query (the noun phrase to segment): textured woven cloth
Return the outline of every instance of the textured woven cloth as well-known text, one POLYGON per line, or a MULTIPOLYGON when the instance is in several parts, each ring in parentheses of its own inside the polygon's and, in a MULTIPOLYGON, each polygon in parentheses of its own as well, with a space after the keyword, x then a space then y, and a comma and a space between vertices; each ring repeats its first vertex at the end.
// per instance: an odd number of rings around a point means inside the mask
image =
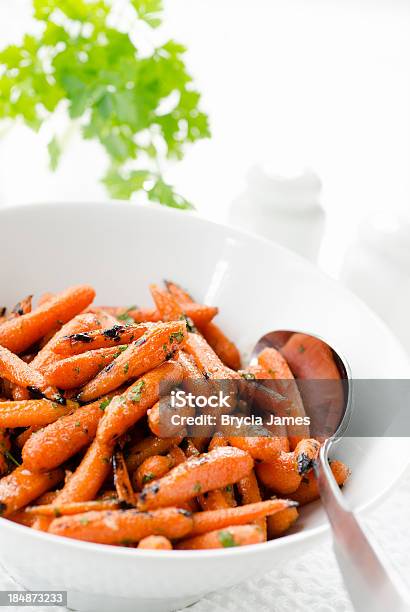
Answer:
MULTIPOLYGON (((210 594, 189 608, 189 612, 220 612, 224 611, 283 612, 353 612, 345 591, 329 541, 319 546, 312 551, 286 564, 280 569, 225 590, 210 594)), ((410 467, 391 493, 366 519, 366 525, 373 536, 382 547, 396 568, 410 587, 410 512, 410 467)), ((0 590, 20 589, 0 566, 0 590)), ((9 609, 20 612, 38 612, 39 608, 23 607, 9 609)), ((48 611, 61 612, 66 609, 49 607, 48 611)))

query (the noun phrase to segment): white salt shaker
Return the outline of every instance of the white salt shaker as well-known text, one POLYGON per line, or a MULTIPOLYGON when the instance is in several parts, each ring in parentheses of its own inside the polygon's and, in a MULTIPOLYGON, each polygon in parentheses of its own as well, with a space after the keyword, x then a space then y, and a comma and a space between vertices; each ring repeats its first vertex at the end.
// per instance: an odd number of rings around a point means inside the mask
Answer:
POLYGON ((405 214, 376 213, 367 218, 360 224, 356 241, 348 248, 342 268, 341 277, 347 286, 351 289, 385 320, 405 348, 410 352, 410 327, 409 323, 410 301, 410 217, 405 214))
POLYGON ((229 221, 231 225, 245 229, 275 241, 313 261, 316 261, 324 230, 325 214, 320 202, 321 182, 318 176, 310 170, 289 176, 280 176, 268 173, 260 166, 254 166, 248 172, 246 189, 237 199, 232 202, 229 213, 229 221))

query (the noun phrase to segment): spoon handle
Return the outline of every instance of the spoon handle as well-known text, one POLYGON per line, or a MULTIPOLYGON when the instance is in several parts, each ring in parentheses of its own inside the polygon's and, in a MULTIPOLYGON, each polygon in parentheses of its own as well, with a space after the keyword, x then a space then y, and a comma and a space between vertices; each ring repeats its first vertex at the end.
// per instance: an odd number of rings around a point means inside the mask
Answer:
POLYGON ((381 560, 382 556, 380 550, 370 543, 355 515, 347 506, 329 466, 328 459, 328 454, 332 441, 328 439, 321 447, 318 460, 315 464, 315 471, 320 495, 332 529, 334 550, 344 582, 354 608, 356 612, 385 612, 389 610, 400 612, 410 611, 410 605, 406 598, 406 590, 400 583, 399 577, 388 568, 388 562, 381 560))

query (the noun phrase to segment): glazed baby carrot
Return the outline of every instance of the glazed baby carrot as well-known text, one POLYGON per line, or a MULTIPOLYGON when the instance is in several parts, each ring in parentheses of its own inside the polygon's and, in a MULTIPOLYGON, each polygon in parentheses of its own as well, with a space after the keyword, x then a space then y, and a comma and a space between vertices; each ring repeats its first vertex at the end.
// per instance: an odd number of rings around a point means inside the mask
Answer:
MULTIPOLYGON (((234 370, 240 369, 241 365, 241 361, 239 351, 233 342, 229 340, 218 326, 212 322, 202 325, 200 321, 195 321, 205 339, 225 365, 234 370)), ((189 308, 193 303, 191 296, 179 286, 175 283, 169 281, 165 281, 167 289, 180 305, 189 311, 189 308)), ((189 316, 193 317, 192 311, 189 316)))
POLYGON ((215 549, 248 545, 261 543, 263 540, 263 534, 261 529, 256 525, 241 525, 237 526, 228 526, 221 530, 212 531, 202 535, 183 540, 177 543, 176 549, 183 550, 215 549))
POLYGON ((208 343, 225 365, 234 370, 240 369, 241 363, 240 354, 235 344, 230 340, 227 337, 217 325, 212 322, 210 322, 201 329, 202 334, 208 343))
POLYGON ((195 408, 186 404, 181 408, 174 408, 171 404, 169 395, 161 398, 148 411, 148 424, 150 429, 153 434, 159 437, 173 437, 179 434, 183 434, 185 430, 184 425, 179 422, 174 424, 172 421, 172 417, 177 413, 179 418, 184 418, 193 417, 195 414, 195 408))
POLYGON ((253 461, 249 454, 238 449, 221 447, 192 459, 175 467, 165 476, 150 485, 145 486, 138 499, 138 507, 142 510, 147 510, 177 504, 213 489, 221 488, 236 482, 249 473, 253 466, 253 461))
POLYGON ((169 539, 182 538, 191 531, 193 522, 191 514, 187 511, 175 508, 166 508, 147 513, 134 510, 99 512, 90 512, 80 515, 58 518, 52 522, 49 531, 54 534, 77 539, 105 544, 127 544, 139 541, 151 535, 161 535, 169 539))
MULTIPOLYGON (((296 501, 302 506, 319 499, 319 493, 315 476, 313 470, 304 476, 303 477, 297 490, 288 496, 293 500, 296 501)), ((337 484, 340 486, 344 485, 350 474, 350 471, 346 465, 339 461, 335 460, 330 463, 330 467, 337 484)))
POLYGON ((116 324, 108 328, 97 328, 93 330, 77 333, 67 334, 61 337, 55 345, 54 351, 63 357, 67 357, 98 349, 105 348, 120 347, 118 346, 128 344, 137 340, 147 332, 154 328, 153 324, 143 324, 127 326, 116 324))
POLYGON ((19 385, 13 384, 12 387, 12 397, 14 401, 21 401, 30 399, 30 393, 27 388, 23 387, 19 385))
POLYGON ((172 357, 176 353, 186 340, 186 326, 184 321, 160 324, 136 341, 131 343, 126 350, 84 387, 77 397, 81 401, 89 401, 116 388, 131 378, 135 378, 156 367, 172 357))
POLYGON ((6 517, 28 504, 36 498, 52 488, 62 480, 63 476, 63 470, 58 469, 53 471, 41 474, 35 474, 31 472, 24 466, 20 466, 7 476, 3 477, 0 481, 0 516, 6 517))
POLYGON ((136 501, 135 494, 132 487, 128 471, 122 451, 118 450, 113 454, 113 461, 114 483, 119 501, 124 502, 131 505, 135 505, 136 501))
MULTIPOLYGON (((303 419, 306 415, 301 396, 297 385, 293 375, 285 359, 280 352, 273 348, 266 348, 258 355, 258 362, 269 374, 275 381, 275 387, 280 394, 289 399, 288 415, 294 419, 299 418, 303 419)), ((304 438, 309 438, 309 426, 302 423, 300 425, 289 423, 287 427, 291 450, 293 450, 298 442, 304 438)))
POLYGON ((84 313, 76 316, 69 321, 64 325, 61 328, 36 355, 31 363, 30 362, 31 367, 39 371, 44 374, 45 370, 52 364, 61 359, 61 357, 54 351, 60 341, 65 335, 75 333, 85 333, 91 330, 97 329, 101 327, 101 321, 100 317, 92 313, 84 313))
POLYGON ((296 507, 290 507, 281 511, 276 514, 271 515, 267 517, 268 535, 269 539, 275 538, 281 535, 285 532, 295 523, 299 516, 298 511, 296 507))
POLYGON ((5 322, 0 329, 0 345, 10 350, 15 353, 20 353, 29 347, 46 334, 60 321, 64 323, 80 312, 90 304, 94 298, 95 294, 94 290, 85 284, 80 286, 72 287, 57 295, 42 305, 28 313, 21 316, 5 322))
POLYGON ((179 383, 182 379, 182 368, 177 362, 169 361, 152 370, 143 376, 122 394, 117 396, 111 400, 98 426, 97 437, 101 442, 111 442, 117 439, 146 414, 148 409, 157 401, 161 393, 166 393, 173 386, 179 383))
POLYGON ((57 390, 48 384, 42 374, 23 361, 16 355, 7 349, 0 346, 0 376, 12 383, 19 385, 26 388, 30 391, 41 395, 60 403, 64 403, 63 399, 57 390))
POLYGON ((73 502, 88 501, 93 500, 107 477, 111 469, 111 459, 113 452, 113 445, 103 444, 97 439, 94 439, 76 470, 68 480, 64 487, 54 501, 57 506, 62 503, 73 502))
POLYGON ((33 433, 34 433, 40 429, 44 426, 30 426, 17 436, 15 440, 16 444, 19 449, 22 449, 26 443, 33 433))
POLYGON ((271 499, 273 500, 262 501, 233 508, 227 508, 201 512, 193 514, 193 528, 190 535, 195 536, 233 525, 238 525, 247 524, 280 512, 287 508, 297 505, 296 502, 279 499, 271 499))
POLYGON ((8 318, 15 318, 24 314, 31 312, 32 308, 32 295, 30 295, 25 298, 16 304, 12 309, 10 314, 8 318))
POLYGON ((178 320, 185 316, 193 322, 196 326, 201 327, 207 325, 217 313, 218 309, 214 307, 191 303, 179 304, 175 298, 170 293, 161 290, 155 285, 151 285, 150 288, 151 293, 160 315, 161 319, 165 321, 178 320))
POLYGON ((29 400, 16 402, 12 401, 4 402, 0 404, 0 427, 16 428, 21 427, 40 426, 44 426, 55 421, 64 415, 74 410, 79 406, 75 402, 67 401, 65 406, 43 399, 41 400, 29 400))
MULTIPOLYGON (((255 474, 255 470, 253 470, 246 476, 237 482, 237 486, 238 492, 241 498, 242 504, 246 505, 249 504, 254 504, 262 501, 259 485, 255 474)), ((267 527, 266 518, 262 517, 255 522, 262 529, 265 541, 267 537, 267 527)))
POLYGON ((142 539, 138 544, 138 548, 144 549, 165 550, 172 550, 172 544, 169 539, 159 535, 157 536, 152 535, 142 539))
POLYGON ((137 443, 130 449, 129 454, 126 460, 128 469, 133 472, 136 469, 149 457, 159 454, 164 454, 172 447, 179 444, 183 440, 182 436, 178 436, 173 438, 159 438, 155 436, 150 436, 137 443))
POLYGON ((184 349, 191 355, 200 371, 205 374, 207 378, 211 378, 217 380, 235 378, 240 379, 240 375, 227 369, 213 350, 202 336, 198 334, 190 333, 189 332, 187 341, 184 349))
POLYGON ((117 347, 105 348, 89 351, 66 358, 56 362, 48 367, 45 371, 44 375, 49 384, 56 386, 61 389, 74 389, 82 386, 97 375, 100 371, 108 365, 126 349, 128 345, 121 345, 117 347))
POLYGON ((105 396, 97 401, 79 408, 73 413, 65 416, 30 436, 23 448, 22 455, 24 464, 33 471, 45 471, 55 468, 74 455, 92 441, 96 434, 98 423, 110 401, 110 396, 105 396))
POLYGON ((263 485, 279 494, 289 494, 294 492, 299 487, 303 475, 311 469, 319 451, 320 445, 315 439, 306 439, 299 442, 294 451, 289 453, 281 452, 275 461, 270 463, 266 462, 259 463, 256 467, 256 471, 259 478, 263 485))
POLYGON ((282 449, 282 442, 281 438, 261 434, 262 432, 255 431, 254 436, 249 436, 245 437, 239 436, 227 436, 227 439, 231 445, 249 453, 255 460, 268 461, 275 461, 282 449))
POLYGON ((114 510, 119 509, 120 505, 119 500, 98 500, 94 501, 65 503, 58 505, 52 503, 44 505, 38 505, 28 506, 25 510, 26 513, 31 516, 36 516, 40 515, 55 518, 62 516, 68 516, 78 514, 86 513, 84 512, 114 510))
POLYGON ((170 469, 174 467, 175 463, 172 458, 167 455, 166 456, 158 455, 149 457, 138 467, 133 476, 133 480, 135 488, 140 491, 148 483, 165 475, 170 469))

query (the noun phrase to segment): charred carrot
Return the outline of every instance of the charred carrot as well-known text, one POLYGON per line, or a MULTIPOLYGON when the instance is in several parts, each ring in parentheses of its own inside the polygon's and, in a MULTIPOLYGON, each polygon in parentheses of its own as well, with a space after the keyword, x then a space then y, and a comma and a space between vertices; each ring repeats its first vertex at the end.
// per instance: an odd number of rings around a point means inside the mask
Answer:
POLYGON ((175 467, 165 476, 150 485, 145 486, 138 499, 138 507, 142 510, 146 510, 176 504, 183 502, 200 494, 215 489, 221 488, 236 482, 249 473, 253 466, 253 461, 249 454, 238 449, 223 447, 201 455, 175 467))
POLYGON ((112 399, 98 427, 97 438, 102 442, 111 442, 115 440, 146 415, 148 409, 157 401, 162 392, 166 393, 171 387, 179 383, 182 379, 182 368, 177 362, 169 361, 150 371, 135 382, 122 394, 112 399))
POLYGON ((39 474, 32 473, 24 466, 20 466, 11 473, 0 480, 0 516, 6 517, 23 507, 48 490, 51 489, 62 480, 64 474, 62 470, 58 469, 47 473, 39 474))
POLYGON ((12 309, 7 319, 12 319, 23 315, 31 312, 32 308, 32 295, 30 295, 25 298, 16 304, 12 309))
POLYGON ((30 398, 30 393, 27 388, 17 385, 13 384, 15 385, 12 385, 12 397, 14 401, 18 401, 29 400, 30 398))
POLYGON ((172 447, 179 444, 182 440, 182 436, 178 436, 173 438, 159 438, 154 436, 150 436, 137 443, 131 448, 126 461, 128 469, 133 472, 136 469, 149 457, 159 454, 164 454, 172 447))
POLYGON ((94 499, 109 473, 111 469, 111 459, 113 452, 113 446, 101 443, 96 438, 90 446, 79 465, 56 498, 54 503, 58 505, 62 503, 71 502, 90 501, 94 499))
POLYGON ((134 491, 132 487, 128 471, 122 451, 117 450, 113 456, 114 483, 119 501, 132 505, 136 505, 136 500, 134 491))
POLYGON ((175 463, 173 459, 167 455, 168 456, 157 455, 149 457, 138 467, 133 476, 133 481, 136 489, 141 490, 148 483, 165 475, 170 469, 174 467, 175 463))
POLYGON ((7 349, 0 346, 0 376, 12 383, 19 385, 26 388, 31 392, 39 394, 60 403, 65 403, 57 389, 49 385, 41 373, 37 371, 23 361, 16 355, 7 349))
POLYGON ((296 507, 289 507, 277 513, 267 517, 268 535, 269 539, 276 538, 284 533, 295 523, 299 516, 298 511, 296 507))
POLYGON ((68 516, 87 512, 96 511, 100 512, 110 510, 117 510, 120 506, 120 502, 117 500, 97 500, 95 501, 64 503, 59 505, 52 503, 44 505, 40 505, 28 506, 25 510, 26 513, 31 516, 36 516, 40 515, 55 518, 62 516, 68 516))
POLYGON ((186 340, 186 325, 183 321, 160 324, 138 340, 130 344, 126 350, 84 387, 78 396, 80 401, 89 401, 116 388, 131 378, 135 378, 160 365, 174 355, 186 340))
POLYGON ((165 550, 172 550, 172 544, 169 539, 163 536, 159 535, 155 536, 153 535, 142 539, 138 544, 138 548, 144 549, 165 550))
POLYGON ((3 324, 0 329, 0 345, 10 350, 15 353, 20 353, 29 347, 46 334, 60 321, 64 323, 80 312, 90 304, 94 298, 95 294, 94 290, 90 287, 86 285, 72 287, 50 299, 50 300, 28 313, 8 321, 3 324))
POLYGON ((169 539, 182 538, 192 530, 192 515, 187 511, 175 508, 166 508, 147 513, 134 510, 99 512, 90 512, 74 516, 57 518, 51 524, 49 531, 54 534, 86 541, 107 544, 127 544, 139 541, 151 535, 161 535, 169 539))
POLYGON ((213 549, 216 548, 223 548, 248 545, 260 543, 263 541, 263 533, 259 526, 255 525, 237 525, 229 526, 221 530, 217 530, 213 531, 187 539, 181 541, 177 543, 176 548, 180 550, 213 549))
POLYGON ((85 333, 92 330, 99 329, 101 326, 101 318, 93 313, 84 313, 76 316, 69 321, 64 325, 59 330, 38 353, 34 358, 30 365, 33 368, 44 374, 45 370, 54 363, 60 360, 62 357, 57 354, 55 350, 62 338, 68 334, 79 333, 85 333))
POLYGON ((22 455, 24 464, 33 471, 46 471, 57 467, 93 441, 96 434, 98 423, 110 401, 111 396, 106 396, 95 402, 79 408, 73 413, 65 416, 41 430, 32 434, 23 447, 22 455))
POLYGON ((185 349, 193 358, 200 371, 208 378, 212 378, 217 380, 235 378, 240 379, 240 375, 229 370, 225 366, 213 350, 202 336, 198 334, 189 333, 185 348, 185 349))
POLYGON ((0 404, 0 427, 6 427, 11 428, 37 426, 44 426, 55 421, 64 415, 74 410, 79 406, 75 402, 67 401, 65 406, 50 401, 45 399, 40 400, 30 400, 14 402, 15 401, 4 402, 0 404))
POLYGON ((84 332, 67 334, 59 339, 54 348, 55 352, 63 357, 67 357, 98 349, 118 347, 122 345, 127 345, 139 339, 146 333, 153 329, 153 324, 143 324, 126 326, 117 324, 105 329, 100 328, 84 332))
MULTIPOLYGON (((298 488, 295 492, 289 495, 291 499, 298 502, 302 506, 319 499, 319 493, 316 478, 313 471, 312 471, 304 475, 298 488)), ((335 460, 330 463, 330 467, 337 484, 340 486, 344 485, 350 474, 349 468, 342 462, 335 460)))
POLYGON ((53 385, 61 389, 74 389, 82 386, 93 378, 103 369, 108 365, 126 349, 128 345, 121 345, 117 347, 105 348, 89 351, 63 359, 49 366, 45 371, 44 375, 49 384, 53 385))

